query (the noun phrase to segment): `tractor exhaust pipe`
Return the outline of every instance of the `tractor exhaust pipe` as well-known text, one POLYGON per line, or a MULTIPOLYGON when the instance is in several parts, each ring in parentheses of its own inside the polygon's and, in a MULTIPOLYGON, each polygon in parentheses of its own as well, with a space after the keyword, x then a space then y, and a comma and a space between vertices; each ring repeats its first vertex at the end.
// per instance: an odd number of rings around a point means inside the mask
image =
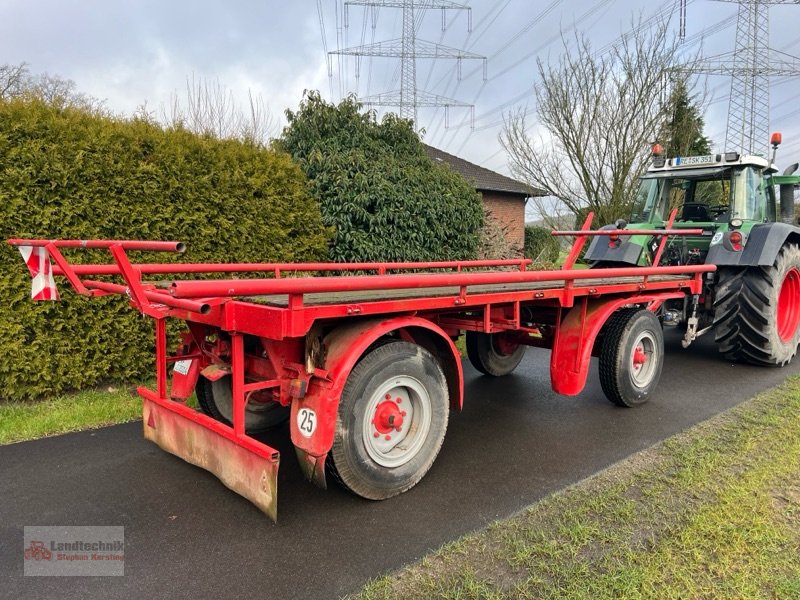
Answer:
MULTIPOLYGON (((794 192, 795 184, 791 183, 783 183, 779 185, 780 195, 780 218, 783 223, 795 225, 795 211, 794 192)), ((783 175, 792 175, 800 166, 797 162, 785 169, 783 175)))

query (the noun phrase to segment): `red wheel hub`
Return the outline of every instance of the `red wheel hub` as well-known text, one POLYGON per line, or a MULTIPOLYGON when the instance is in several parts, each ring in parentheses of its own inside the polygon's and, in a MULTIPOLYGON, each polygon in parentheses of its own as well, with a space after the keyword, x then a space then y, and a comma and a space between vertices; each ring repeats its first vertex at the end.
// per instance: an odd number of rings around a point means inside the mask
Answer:
POLYGON ((646 363, 648 358, 642 346, 640 345, 635 348, 632 360, 634 367, 640 367, 646 363))
POLYGON ((777 306, 777 329, 779 337, 784 342, 790 342, 794 337, 800 324, 800 271, 796 268, 792 268, 787 272, 780 289, 777 306))
POLYGON ((377 405, 372 423, 378 433, 383 434, 388 434, 394 431, 401 431, 406 412, 401 410, 398 405, 400 398, 394 400, 385 400, 377 405))

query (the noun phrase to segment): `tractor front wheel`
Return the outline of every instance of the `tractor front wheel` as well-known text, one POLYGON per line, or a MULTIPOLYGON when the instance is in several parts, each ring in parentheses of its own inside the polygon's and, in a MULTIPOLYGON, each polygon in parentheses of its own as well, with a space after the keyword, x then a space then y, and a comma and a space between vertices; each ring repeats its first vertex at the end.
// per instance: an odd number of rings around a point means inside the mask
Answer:
POLYGON ((633 308, 620 310, 614 313, 604 327, 602 345, 599 360, 599 372, 602 389, 609 400, 618 406, 631 407, 645 403, 657 385, 662 371, 664 354, 663 333, 659 320, 651 311, 644 309, 633 308))
POLYGON ((719 269, 714 302, 714 331, 719 350, 727 359, 765 366, 782 366, 790 362, 795 355, 800 341, 800 249, 797 244, 787 244, 781 250, 772 266, 719 269))

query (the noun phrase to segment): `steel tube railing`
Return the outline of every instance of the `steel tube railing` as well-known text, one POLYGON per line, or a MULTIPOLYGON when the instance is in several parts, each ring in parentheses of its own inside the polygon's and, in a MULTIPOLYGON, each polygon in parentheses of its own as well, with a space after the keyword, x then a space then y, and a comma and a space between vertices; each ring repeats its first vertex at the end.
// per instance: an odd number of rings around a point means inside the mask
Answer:
MULTIPOLYGON (((144 294, 148 301, 169 306, 173 308, 183 309, 202 314, 208 314, 210 311, 210 305, 206 303, 177 298, 167 294, 148 290, 144 290, 144 294)), ((123 295, 127 295, 129 288, 123 285, 106 282, 94 281, 89 280, 83 282, 84 286, 89 289, 93 289, 105 292, 123 295)))
POLYGON ((563 270, 512 272, 378 275, 369 277, 345 277, 272 279, 194 281, 174 281, 170 287, 170 294, 177 298, 225 297, 279 294, 298 294, 328 292, 363 291, 441 287, 455 286, 462 287, 478 285, 580 280, 585 279, 601 279, 621 277, 642 277, 656 275, 684 275, 711 272, 717 268, 713 265, 613 268, 598 270, 563 270))
POLYGON ((676 236, 702 235, 705 230, 696 228, 690 229, 657 229, 639 230, 617 229, 593 230, 588 231, 584 230, 577 230, 563 231, 555 230, 550 233, 554 236, 631 236, 636 235, 661 236, 665 235, 669 236, 678 235, 676 236))
POLYGON ((6 242, 13 246, 26 246, 41 247, 52 245, 58 248, 108 249, 115 245, 120 246, 125 250, 155 251, 174 252, 183 253, 186 248, 184 242, 170 241, 113 240, 56 240, 34 239, 10 239, 6 242))
MULTIPOLYGON (((506 259, 500 260, 466 261, 410 262, 365 263, 190 263, 184 264, 134 263, 132 266, 143 275, 200 273, 295 272, 368 271, 380 271, 426 269, 461 269, 503 267, 526 267, 533 262, 529 259, 506 259)), ((116 264, 108 264, 90 265, 71 265, 75 275, 84 276, 119 275, 120 271, 116 264)), ((54 275, 64 275, 63 271, 58 267, 54 267, 54 275)))

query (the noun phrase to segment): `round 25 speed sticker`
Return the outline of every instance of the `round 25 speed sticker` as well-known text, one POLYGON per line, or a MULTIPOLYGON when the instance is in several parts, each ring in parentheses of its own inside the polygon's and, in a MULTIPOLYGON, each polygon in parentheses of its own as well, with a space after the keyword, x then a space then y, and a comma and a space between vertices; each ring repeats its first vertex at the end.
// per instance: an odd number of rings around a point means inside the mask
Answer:
POLYGON ((304 437, 309 438, 312 436, 316 428, 317 421, 315 412, 311 409, 305 408, 298 409, 296 420, 297 427, 299 431, 304 437))

